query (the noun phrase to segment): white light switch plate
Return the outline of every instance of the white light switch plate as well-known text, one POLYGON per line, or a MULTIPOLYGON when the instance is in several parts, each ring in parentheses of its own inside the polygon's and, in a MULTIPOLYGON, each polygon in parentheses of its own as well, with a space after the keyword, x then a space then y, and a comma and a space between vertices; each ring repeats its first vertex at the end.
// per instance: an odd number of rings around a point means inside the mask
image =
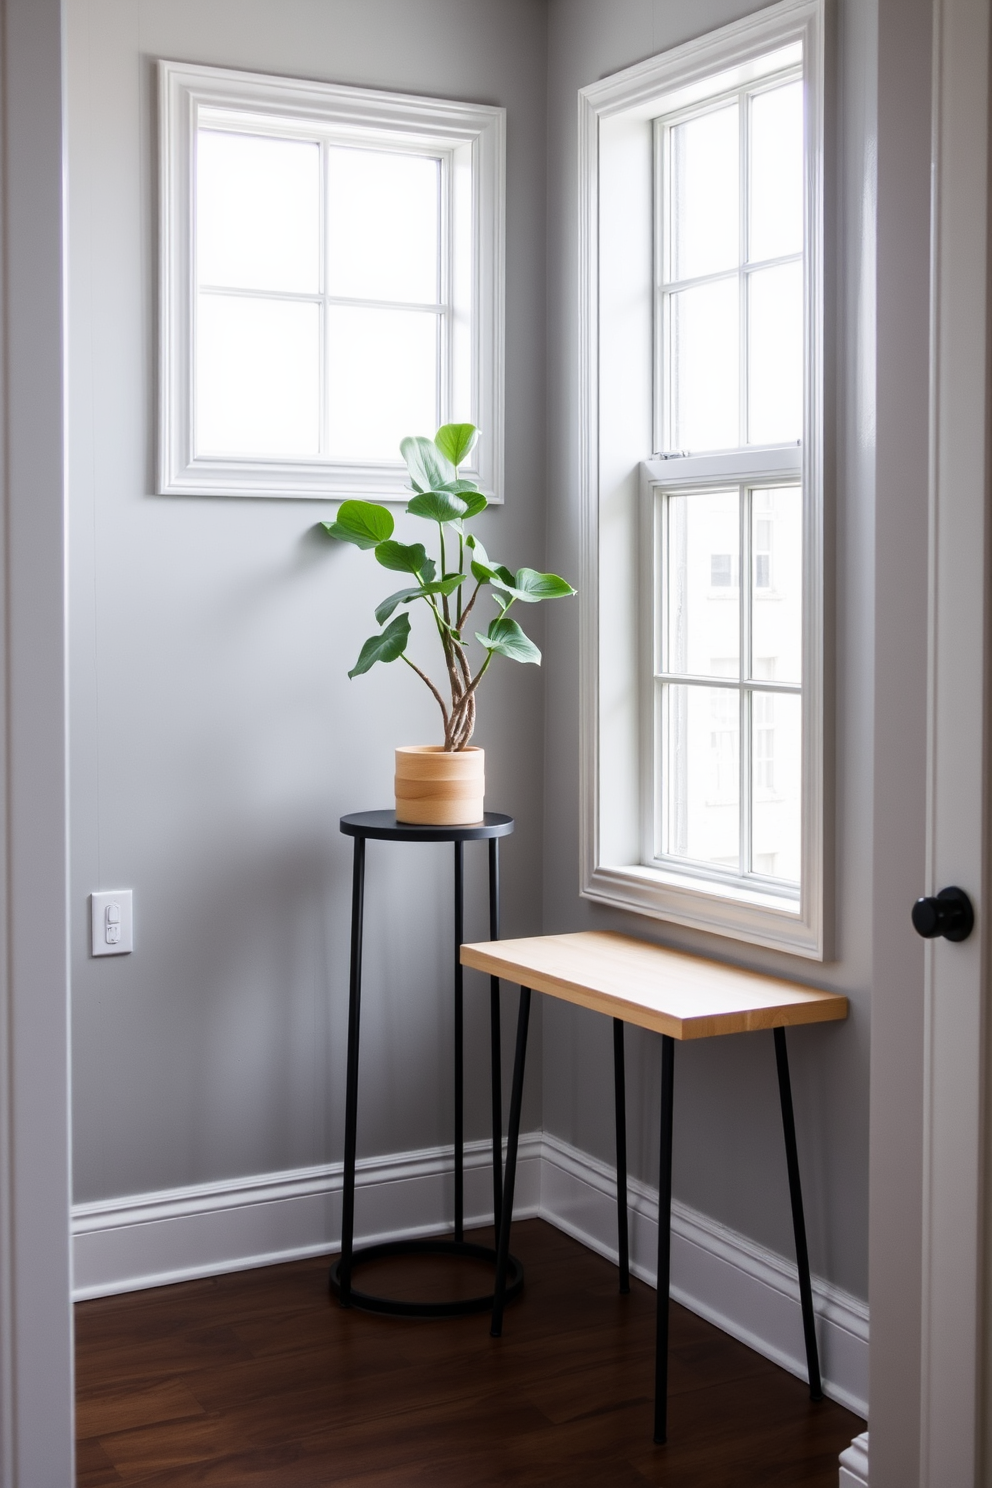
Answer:
POLYGON ((130 953, 133 948, 132 890, 118 890, 91 894, 91 956, 117 955, 130 953))

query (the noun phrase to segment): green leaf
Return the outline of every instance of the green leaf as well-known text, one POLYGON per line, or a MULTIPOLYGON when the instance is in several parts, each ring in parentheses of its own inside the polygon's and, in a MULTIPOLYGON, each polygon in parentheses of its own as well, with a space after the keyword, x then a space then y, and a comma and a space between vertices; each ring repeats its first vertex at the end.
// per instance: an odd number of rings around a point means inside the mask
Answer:
POLYGON ((485 495, 479 490, 461 492, 461 498, 466 504, 465 519, 473 518, 487 508, 488 501, 485 495))
POLYGON ((445 575, 442 580, 428 586, 434 591, 448 595, 464 583, 467 576, 460 572, 445 575))
POLYGON ((489 558, 483 545, 478 537, 470 533, 466 538, 466 544, 474 555, 471 565, 472 572, 477 581, 481 583, 501 582, 501 575, 505 576, 512 583, 514 576, 501 565, 493 563, 489 558))
POLYGON ((495 619, 491 622, 486 635, 476 633, 476 637, 486 650, 495 652, 521 663, 541 664, 541 653, 534 643, 528 638, 515 620, 503 615, 495 619))
POLYGON ((420 492, 434 491, 455 480, 455 469, 432 441, 424 436, 411 436, 401 440, 400 449, 407 466, 414 489, 420 492))
POLYGON ((400 603, 405 603, 420 596, 422 592, 421 586, 399 590, 395 592, 382 601, 375 610, 375 617, 380 626, 386 622, 400 603))
POLYGON ((410 632, 411 624, 409 615, 404 613, 397 616, 379 635, 371 637, 364 643, 355 666, 348 673, 349 678, 353 678, 368 671, 377 662, 392 662, 399 658, 405 650, 410 632))
POLYGON ((531 569, 521 569, 514 575, 501 566, 491 581, 496 587, 503 590, 511 599, 531 603, 536 603, 544 599, 573 595, 576 591, 557 575, 539 573, 531 569))
POLYGON ((399 604, 408 603, 420 598, 425 598, 438 593, 449 595, 465 581, 465 575, 459 573, 446 576, 443 580, 436 582, 427 582, 417 587, 404 589, 396 592, 380 603, 375 612, 376 619, 380 625, 384 624, 399 604))
POLYGON ((515 587, 520 597, 535 602, 546 599, 571 596, 576 593, 575 589, 563 579, 555 574, 538 572, 528 568, 521 568, 515 575, 515 587))
POLYGON ((408 572, 420 576, 427 562, 426 550, 422 544, 405 545, 394 541, 386 541, 378 544, 375 549, 375 557, 382 566, 388 569, 401 572, 408 572))
POLYGON ((479 436, 479 431, 474 425, 470 424, 446 424, 437 431, 434 442, 443 457, 456 467, 463 462, 474 446, 479 436))
POLYGON ((456 521, 465 514, 466 504, 462 498, 450 492, 429 490, 416 495, 411 499, 406 508, 408 513, 430 520, 441 523, 456 521))
POLYGON ((321 524, 331 538, 351 543, 362 549, 372 548, 390 538, 394 529, 394 518, 388 509, 380 505, 357 500, 347 500, 340 505, 335 522, 321 524))

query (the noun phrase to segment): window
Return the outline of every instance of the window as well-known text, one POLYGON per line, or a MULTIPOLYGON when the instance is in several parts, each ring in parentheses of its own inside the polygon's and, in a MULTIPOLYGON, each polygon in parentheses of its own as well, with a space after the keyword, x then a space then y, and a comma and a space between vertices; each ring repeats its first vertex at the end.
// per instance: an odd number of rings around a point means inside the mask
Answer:
POLYGON ((653 831, 645 846, 645 861, 664 866, 692 865, 746 885, 768 879, 767 887, 784 895, 799 894, 802 796, 801 719, 780 732, 778 748, 781 791, 770 808, 775 770, 775 703, 783 719, 802 704, 802 488, 794 484, 754 487, 744 482, 731 490, 651 487, 657 555, 654 564, 651 626, 658 638, 648 729, 655 759, 653 831), (721 727, 710 735, 711 766, 721 784, 714 789, 694 762, 704 758, 706 709, 721 727), (777 590, 770 585, 773 539, 777 545, 777 590), (743 588, 735 585, 738 571, 746 576, 743 588), (738 747, 751 737, 753 749, 738 747))
POLYGON ((584 393, 591 434, 583 463, 588 566, 584 576, 590 646, 584 656, 585 768, 583 893, 594 899, 818 958, 825 954, 823 907, 822 425, 823 379, 822 312, 823 0, 783 0, 755 15, 583 90, 584 393))
POLYGON ((161 118, 161 267, 160 489, 163 493, 314 496, 363 495, 404 500, 405 468, 397 450, 401 438, 457 419, 482 427, 474 474, 492 499, 501 499, 502 191, 504 114, 502 110, 160 62, 161 118))

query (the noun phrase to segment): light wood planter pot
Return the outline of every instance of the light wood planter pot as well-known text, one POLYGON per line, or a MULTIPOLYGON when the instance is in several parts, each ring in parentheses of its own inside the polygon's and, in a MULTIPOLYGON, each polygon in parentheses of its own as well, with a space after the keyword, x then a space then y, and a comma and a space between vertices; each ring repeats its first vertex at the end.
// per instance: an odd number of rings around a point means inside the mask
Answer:
POLYGON ((445 826, 474 824, 483 821, 485 785, 484 749, 471 747, 455 752, 445 752, 442 746, 404 746, 395 750, 395 791, 397 820, 406 823, 445 826))

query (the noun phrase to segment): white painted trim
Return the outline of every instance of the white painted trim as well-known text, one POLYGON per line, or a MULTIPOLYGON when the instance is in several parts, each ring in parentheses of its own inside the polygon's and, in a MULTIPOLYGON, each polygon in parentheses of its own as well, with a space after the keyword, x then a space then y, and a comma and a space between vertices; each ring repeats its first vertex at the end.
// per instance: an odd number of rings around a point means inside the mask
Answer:
POLYGON ((0 1485, 4 1488, 64 1488, 74 1482, 72 1317, 70 1304, 67 848, 66 783, 64 362, 64 99, 62 11, 60 0, 2 0, 0 7, 0 259, 0 775, 0 1410, 0 1485), (46 919, 43 937, 32 930, 40 910, 46 919))
MULTIPOLYGON (((579 465, 581 524, 581 718, 580 893, 590 900, 820 961, 830 953, 825 911, 827 842, 824 603, 825 408, 824 267, 826 0, 782 0, 745 18, 582 89, 579 95, 578 189, 579 279, 579 465), (635 202, 653 118, 752 80, 763 56, 802 41, 808 129, 805 315, 807 332, 805 432, 801 458, 804 500, 803 885, 800 900, 770 904, 766 896, 643 865, 642 824, 645 811, 643 724, 635 700, 644 689, 646 639, 630 597, 636 587, 641 470, 652 444, 653 407, 641 407, 640 382, 650 383, 654 354, 643 322, 654 314, 650 272, 629 246, 633 207, 643 219, 643 202, 635 202), (625 276, 622 307, 610 301, 611 274, 625 276), (623 181, 625 211, 619 215, 609 196, 623 181), (623 386, 628 406, 618 409, 613 387, 623 386), (630 375, 643 362, 644 376, 630 375)), ((647 483, 685 477, 693 461, 652 461, 644 466, 647 483)), ((706 457, 697 468, 709 472, 726 457, 706 457)))
POLYGON ((869 1480, 869 1433, 865 1432, 858 1436, 840 1456, 839 1488, 868 1488, 869 1480))
MULTIPOLYGON (((73 1206, 72 1218, 75 1300, 124 1292, 335 1251, 340 1245, 342 1162, 73 1206)), ((356 1244, 370 1244, 392 1238, 437 1234, 447 1229, 453 1200, 452 1149, 448 1146, 358 1160, 356 1207, 356 1244)), ((492 1222, 491 1145, 474 1141, 465 1147, 465 1225, 480 1226, 492 1222)), ((521 1136, 515 1213, 530 1218, 539 1211, 541 1134, 521 1136)))
MULTIPOLYGON (((798 1276, 795 1264, 675 1199, 672 1208, 671 1297, 801 1379, 806 1375, 798 1276)), ((609 1260, 616 1261, 615 1169, 545 1132, 540 1215, 609 1260)), ((861 1416, 867 1415, 868 1305, 816 1276, 812 1277, 824 1392, 861 1416)), ((656 1189, 630 1178, 628 1182, 631 1271, 653 1287, 656 1283, 658 1205, 656 1189)))
POLYGON ((459 299, 472 322, 470 366, 471 420, 483 430, 473 460, 462 472, 475 477, 492 502, 503 501, 504 424, 505 108, 159 60, 159 404, 158 489, 160 494, 330 499, 349 495, 397 502, 410 499, 403 463, 346 463, 329 460, 227 459, 194 456, 192 423, 193 291, 193 153, 198 110, 218 108, 274 120, 274 129, 303 128, 388 145, 418 144, 459 159, 453 173, 467 197, 464 209, 451 208, 470 223, 470 290, 459 299))
POLYGON ((818 0, 780 0, 754 13, 624 69, 584 88, 581 95, 595 105, 596 113, 602 118, 635 110, 648 121, 662 112, 673 112, 753 80, 780 66, 752 66, 771 50, 803 38, 811 16, 823 10, 818 0))
MULTIPOLYGON (((73 1238, 77 1299, 106 1295, 335 1251, 340 1243, 341 1163, 74 1206, 73 1238)), ((795 1375, 805 1377, 801 1313, 795 1265, 677 1201, 673 1206, 672 1297, 795 1375)), ((615 1170, 550 1135, 533 1132, 521 1138, 515 1218, 542 1217, 599 1254, 616 1261, 615 1170)), ((451 1148, 436 1148, 360 1161, 356 1205, 359 1243, 444 1232, 448 1227, 452 1201, 451 1148)), ((814 1277, 825 1391, 846 1406, 864 1415, 867 1390, 868 1311, 864 1303, 814 1277)), ((631 1179, 629 1190, 632 1270, 654 1286, 657 1243, 657 1196, 650 1187, 631 1179)), ((483 1140, 466 1145, 466 1225, 491 1224, 490 1145, 483 1140)))
POLYGON ((920 1428, 920 1488, 969 1488, 982 1477, 985 1420, 982 1330, 985 1280, 982 1254, 987 1161, 985 1075, 987 1039, 987 817, 989 800, 986 734, 990 662, 985 642, 988 602, 989 192, 990 0, 937 0, 934 9, 929 523, 927 825, 926 895, 952 883, 968 891, 976 910, 976 928, 966 943, 927 942, 925 965, 922 1350, 920 1428))

